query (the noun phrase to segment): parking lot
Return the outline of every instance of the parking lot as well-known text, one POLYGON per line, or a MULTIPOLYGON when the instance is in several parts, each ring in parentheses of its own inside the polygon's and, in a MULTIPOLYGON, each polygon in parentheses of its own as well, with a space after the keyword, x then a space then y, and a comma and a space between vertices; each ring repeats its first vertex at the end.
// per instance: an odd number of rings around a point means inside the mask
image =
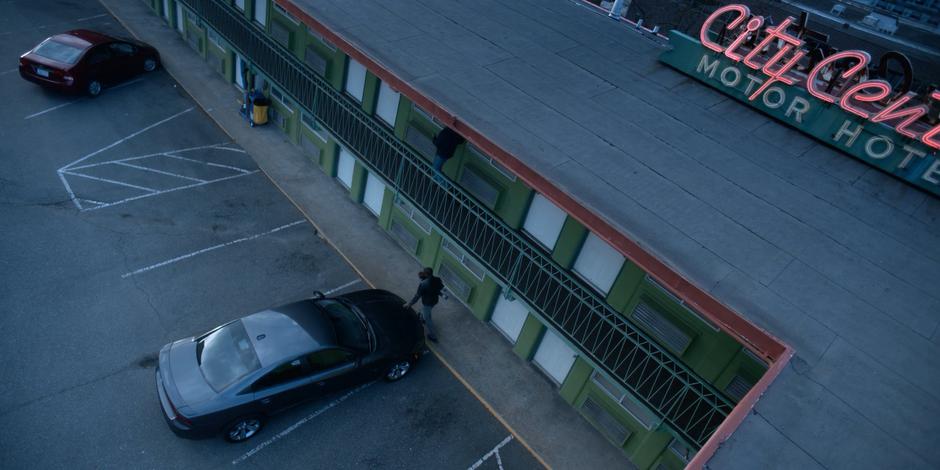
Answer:
POLYGON ((116 35, 127 34, 98 2, 18 1, 4 2, 0 28, 0 135, 3 168, 0 177, 0 327, 4 333, 0 346, 0 450, 4 468, 175 468, 241 466, 265 468, 537 468, 537 461, 434 355, 426 354, 405 380, 394 383, 377 382, 316 399, 273 417, 256 437, 237 446, 217 439, 193 441, 176 438, 163 421, 154 383, 155 352, 165 343, 204 331, 239 316, 309 296, 315 291, 338 293, 368 287, 265 176, 246 152, 221 131, 163 70, 141 75, 93 98, 53 93, 21 79, 16 71, 16 57, 53 33, 85 27, 116 35))

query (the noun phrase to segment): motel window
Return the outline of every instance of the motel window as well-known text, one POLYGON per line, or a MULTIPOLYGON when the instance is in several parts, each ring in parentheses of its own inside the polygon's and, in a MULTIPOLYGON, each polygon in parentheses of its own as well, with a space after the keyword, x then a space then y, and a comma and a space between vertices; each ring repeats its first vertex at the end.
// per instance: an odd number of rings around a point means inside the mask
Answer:
POLYGON ((638 422, 642 424, 648 430, 653 428, 659 421, 655 414, 642 405, 637 402, 627 393, 623 387, 596 371, 592 374, 592 382, 603 390, 638 422))
POLYGON ((392 89, 388 84, 383 81, 380 85, 376 110, 376 114, 379 118, 393 128, 395 125, 400 98, 400 93, 392 89))
POLYGON ((487 156, 480 150, 473 146, 468 144, 468 148, 472 156, 496 169, 498 172, 511 181, 516 181, 516 175, 510 171, 510 170, 493 159, 487 156))
POLYGON ((364 204, 374 215, 378 216, 381 212, 384 201, 386 186, 378 177, 371 173, 367 174, 365 189, 363 199, 364 204))
POLYGON ((344 90, 358 101, 362 101, 364 95, 364 91, 366 75, 366 70, 364 66, 353 59, 349 57, 347 65, 347 73, 344 90))
POLYGON ((337 167, 337 178, 347 189, 351 188, 353 181, 353 177, 355 165, 355 159, 350 151, 345 148, 341 147, 337 167))
POLYGON ((673 438, 669 445, 669 450, 675 455, 683 462, 688 463, 691 458, 690 452, 688 447, 676 438, 673 438))
POLYGON ((739 402, 748 392, 754 386, 750 381, 739 375, 735 375, 729 384, 724 388, 724 393, 737 402, 739 402))
POLYGON ((586 280, 599 290, 606 295, 610 290, 625 260, 622 255, 593 233, 589 233, 575 261, 574 270, 586 280))
POLYGON ((271 94, 274 99, 285 108, 288 112, 292 112, 291 106, 288 102, 281 90, 277 88, 272 86, 271 89, 271 94))
POLYGON ((221 38, 218 33, 211 29, 212 28, 207 28, 207 34, 208 40, 220 49, 224 51, 225 49, 221 38))
POLYGON ((491 321, 497 328, 501 332, 512 342, 516 342, 522 329, 528 314, 528 309, 522 302, 517 299, 511 299, 504 295, 500 295, 492 313, 491 321))
POLYGON ((332 51, 336 51, 336 46, 327 40, 325 38, 310 27, 306 25, 306 30, 308 35, 322 43, 328 50, 332 51))
POLYGON ((313 115, 303 112, 305 113, 301 113, 301 119, 304 126, 317 136, 322 142, 327 142, 329 137, 327 133, 316 121, 313 115))
POLYGON ((272 5, 275 10, 286 19, 295 24, 299 25, 300 21, 290 13, 286 9, 277 3, 275 1, 272 5))
POLYGON ((682 354, 691 342, 692 338, 676 325, 661 312, 656 308, 645 302, 640 302, 633 310, 632 317, 637 324, 645 328, 663 344, 677 353, 682 354))
POLYGON ((563 383, 575 361, 576 355, 573 349, 564 342, 559 335, 547 328, 533 359, 534 363, 552 379, 559 385, 563 383))
POLYGON ((254 21, 261 25, 266 26, 267 22, 267 4, 268 0, 255 0, 254 2, 253 17, 254 21))
POLYGON ((428 234, 430 234, 432 225, 428 219, 422 214, 415 207, 402 197, 396 196, 395 203, 399 210, 413 222, 423 231, 428 234))
POLYGON ((566 213, 556 206, 543 196, 536 193, 530 205, 524 224, 523 229, 528 233, 536 240, 550 250, 553 250, 559 236, 566 217, 566 213))
POLYGON ((457 245, 449 239, 445 238, 442 243, 442 249, 456 260, 460 262, 469 272, 482 281, 485 273, 484 267, 468 255, 457 245))

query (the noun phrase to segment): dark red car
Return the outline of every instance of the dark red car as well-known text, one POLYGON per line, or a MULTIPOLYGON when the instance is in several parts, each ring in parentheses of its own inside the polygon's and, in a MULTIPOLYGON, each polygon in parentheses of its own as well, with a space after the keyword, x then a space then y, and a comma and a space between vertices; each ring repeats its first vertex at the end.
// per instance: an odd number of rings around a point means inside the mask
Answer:
POLYGON ((114 38, 101 33, 87 30, 75 30, 52 36, 21 56, 19 60, 19 73, 25 79, 41 85, 61 90, 83 92, 96 97, 103 88, 112 85, 141 73, 155 70, 160 64, 160 57, 156 49, 142 42, 130 39, 114 38))

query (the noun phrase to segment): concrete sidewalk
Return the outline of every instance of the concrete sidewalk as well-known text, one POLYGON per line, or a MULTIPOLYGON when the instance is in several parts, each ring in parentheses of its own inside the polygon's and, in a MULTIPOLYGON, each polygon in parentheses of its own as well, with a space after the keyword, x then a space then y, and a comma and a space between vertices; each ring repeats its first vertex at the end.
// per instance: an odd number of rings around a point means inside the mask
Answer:
MULTIPOLYGON (((418 263, 403 251, 376 223, 375 218, 361 205, 351 200, 338 183, 326 175, 278 130, 272 127, 249 128, 238 112, 241 93, 212 70, 173 29, 169 27, 140 0, 100 0, 120 22, 136 36, 160 50, 164 67, 213 120, 253 157, 264 173, 296 205, 327 240, 369 284, 395 292, 409 299, 417 285, 418 263)), ((461 303, 451 300, 442 303, 435 311, 435 320, 441 341, 431 350, 497 418, 548 467, 560 469, 595 469, 632 468, 631 464, 621 452, 611 444, 558 395, 554 386, 531 366, 512 352, 511 345, 490 326, 479 321, 461 303)))

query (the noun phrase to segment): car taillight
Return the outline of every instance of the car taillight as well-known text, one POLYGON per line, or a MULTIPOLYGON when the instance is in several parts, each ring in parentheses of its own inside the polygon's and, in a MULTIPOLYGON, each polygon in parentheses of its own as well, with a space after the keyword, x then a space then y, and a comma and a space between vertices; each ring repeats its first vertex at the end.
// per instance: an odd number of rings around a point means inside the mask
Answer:
POLYGON ((187 426, 191 426, 192 422, 178 411, 178 410, 170 399, 167 394, 167 403, 169 404, 172 411, 174 415, 174 419, 187 426))

